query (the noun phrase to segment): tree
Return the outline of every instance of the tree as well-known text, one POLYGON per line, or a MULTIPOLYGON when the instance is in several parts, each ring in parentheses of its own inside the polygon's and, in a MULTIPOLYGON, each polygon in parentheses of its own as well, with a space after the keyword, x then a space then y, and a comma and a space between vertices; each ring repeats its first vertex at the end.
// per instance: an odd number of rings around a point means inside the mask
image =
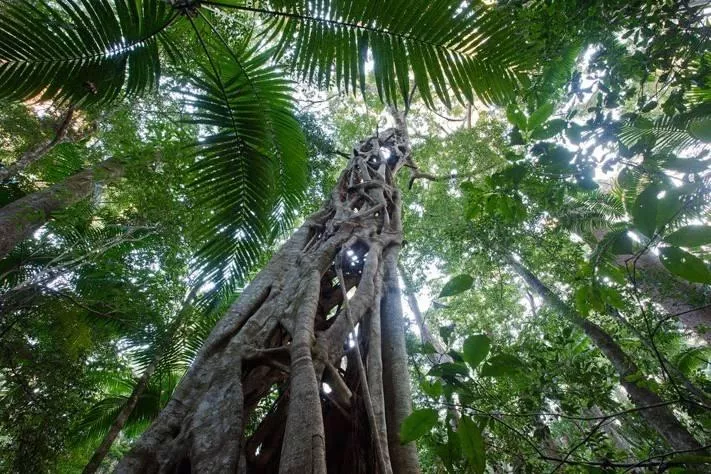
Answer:
POLYGON ((522 279, 548 304, 556 308, 559 313, 573 323, 579 326, 612 364, 618 373, 622 384, 635 404, 641 411, 641 416, 675 449, 680 451, 701 449, 701 445, 697 441, 675 417, 664 401, 645 384, 646 380, 639 368, 613 339, 610 335, 597 325, 582 317, 569 307, 561 300, 534 275, 513 257, 508 257, 507 262, 522 279))
MULTIPOLYGON (((43 199, 67 177, 42 179, 65 142, 0 186, 0 199, 13 213, 7 258, 0 260, 0 304, 7 313, 0 337, 27 353, 49 354, 62 333, 53 327, 53 307, 82 337, 69 360, 36 365, 7 351, 1 370, 10 383, 12 406, 2 420, 3 440, 25 440, 10 458, 14 468, 41 470, 68 443, 67 429, 35 441, 26 435, 42 419, 74 418, 89 405, 86 422, 76 425, 74 466, 92 456, 87 472, 116 462, 130 448, 118 472, 192 471, 317 472, 419 472, 440 460, 448 471, 542 470, 548 463, 605 467, 663 466, 693 462, 672 457, 680 451, 703 452, 688 432, 706 422, 700 352, 657 309, 664 295, 625 286, 600 245, 590 254, 559 221, 566 200, 596 186, 597 163, 585 149, 594 136, 604 146, 614 143, 628 162, 613 165, 643 169, 627 214, 646 249, 660 247, 662 265, 677 276, 706 281, 705 243, 687 252, 688 223, 641 217, 662 191, 673 194, 666 158, 656 159, 649 138, 687 148, 703 142, 705 109, 683 110, 687 96, 704 97, 705 60, 693 61, 700 13, 685 2, 638 1, 566 2, 368 2, 345 0, 318 2, 211 0, 22 0, 0 8, 0 100, 52 102, 87 117, 121 105, 130 110, 125 123, 100 124, 92 140, 73 148, 82 158, 71 174, 87 175, 98 162, 121 159, 125 177, 93 201, 56 200, 37 229, 17 217, 41 211, 43 199), (419 287, 426 267, 455 274, 427 313, 441 319, 440 338, 421 345, 406 334, 397 267, 401 247, 415 265, 408 287, 419 287), (565 312, 578 327, 545 316, 553 312, 530 294, 525 304, 494 250, 503 248, 519 253, 576 303, 565 312), (77 370, 69 379, 84 389, 82 408, 72 412, 67 389, 46 409, 34 403, 50 397, 50 364, 77 370), (317 135, 304 109, 340 97, 340 118, 317 114, 338 139, 337 147, 317 135), (657 99, 667 94, 660 71, 669 71, 673 92, 663 108, 672 121, 644 122, 655 101, 642 92, 654 82, 657 99), (606 424, 618 418, 630 451, 621 462, 606 424), (583 62, 605 70, 596 96, 576 68, 583 62), (328 175, 334 164, 305 160, 314 147, 346 165, 336 180, 328 175), (613 392, 624 385, 636 400, 658 398, 661 406, 632 408, 613 392), (165 117, 146 105, 158 92, 175 108, 165 117), (340 92, 330 98, 305 87, 297 93, 286 72, 304 83, 340 92), (181 315, 187 286, 198 292, 187 322, 181 315), (676 451, 661 454, 652 428, 666 434, 676 451), (597 341, 614 364, 603 364, 584 332, 597 341), (21 456, 35 444, 43 456, 31 466, 21 456), (24 417, 21 394, 32 394, 34 417, 24 417), (389 129, 371 111, 389 109, 395 122, 389 129), (116 125, 133 130, 117 144, 110 139, 116 125), (112 331, 97 331, 101 319, 117 318, 112 331), (676 421, 664 399, 672 400, 685 415, 676 421), (343 116, 357 117, 364 109, 368 119, 349 127, 343 116), (198 354, 196 347, 215 320, 221 319, 198 354), (316 95, 297 115, 297 97, 316 95), (638 374, 651 374, 660 386, 652 389, 638 374), (513 129, 498 120, 505 104, 513 129), (418 241, 404 246, 404 225, 418 241), (604 51, 597 55, 583 48, 594 43, 604 51), (420 383, 411 397, 410 375, 420 383), (413 440, 423 440, 418 460, 413 440), (361 99, 342 98, 359 90, 361 99), (118 390, 110 381, 128 381, 118 390), (685 396, 680 381, 695 394, 685 396)), ((693 172, 681 179, 702 183, 704 173, 693 172)))

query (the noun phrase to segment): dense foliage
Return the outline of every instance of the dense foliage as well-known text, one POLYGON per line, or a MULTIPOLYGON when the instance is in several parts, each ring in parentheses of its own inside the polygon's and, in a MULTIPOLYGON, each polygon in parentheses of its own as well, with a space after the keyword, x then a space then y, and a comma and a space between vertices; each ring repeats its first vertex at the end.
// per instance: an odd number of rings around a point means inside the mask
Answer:
MULTIPOLYGON (((415 409, 399 431, 402 442, 416 440, 423 472, 705 472, 711 465, 711 269, 710 265, 711 66, 709 9, 702 2, 662 0, 391 1, 89 0, 0 1, 0 472, 81 472, 94 455, 102 472, 109 472, 161 410, 214 325, 283 240, 327 198, 354 143, 383 129, 392 107, 407 114, 414 163, 397 177, 403 193, 405 243, 400 264, 415 409)), ((252 415, 263 418, 270 408, 265 404, 252 415)))

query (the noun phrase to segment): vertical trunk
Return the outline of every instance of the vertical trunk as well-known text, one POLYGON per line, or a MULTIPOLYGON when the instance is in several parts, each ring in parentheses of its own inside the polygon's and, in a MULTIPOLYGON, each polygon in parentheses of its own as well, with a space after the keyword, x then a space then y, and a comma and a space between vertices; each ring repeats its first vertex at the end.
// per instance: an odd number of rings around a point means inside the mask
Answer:
POLYGON ((636 407, 641 408, 639 413, 649 426, 658 432, 669 444, 674 450, 693 450, 702 448, 698 442, 679 421, 668 406, 661 406, 664 402, 659 395, 644 385, 644 379, 638 367, 609 334, 596 324, 584 318, 565 303, 539 280, 527 269, 513 258, 509 257, 507 261, 519 276, 550 306, 583 331, 614 367, 620 378, 621 385, 625 388, 636 407), (648 406, 657 406, 654 408, 643 408, 648 406))
POLYGON ((174 338, 176 333, 182 326, 185 314, 197 293, 198 287, 193 287, 186 297, 180 310, 171 325, 166 337, 158 342, 159 345, 151 362, 146 368, 123 407, 122 407, 113 423, 82 472, 82 474, 93 474, 98 470, 101 464, 108 453, 116 438, 124 427, 131 415, 148 384, 164 354, 166 349, 174 344, 174 338))
POLYGON ((112 182, 122 176, 124 169, 120 161, 111 158, 93 167, 80 172, 66 179, 62 182, 23 197, 11 203, 0 209, 0 258, 5 257, 18 243, 27 238, 35 231, 45 224, 54 213, 64 209, 91 195, 97 182, 112 182))
POLYGON ((707 344, 711 344, 711 302, 703 285, 683 281, 675 277, 666 270, 658 257, 650 252, 646 252, 636 259, 630 255, 618 256, 617 263, 628 269, 630 274, 635 274, 635 283, 639 290, 661 306, 670 318, 677 319, 686 328, 694 333, 707 344), (632 264, 635 268, 633 272, 632 264))
POLYGON ((394 247, 385 257, 384 292, 381 307, 381 311, 383 315, 383 361, 385 385, 384 390, 387 412, 388 439, 392 464, 394 473, 420 473, 416 449, 414 442, 403 445, 399 442, 400 427, 405 418, 411 413, 411 396, 401 300, 397 269, 398 247, 394 247))
POLYGON ((148 385, 150 378, 156 369, 156 364, 152 363, 146 369, 138 381, 131 394, 99 445, 94 452, 91 458, 83 470, 81 474, 92 474, 96 472, 105 458, 119 433, 120 433, 135 408, 138 401, 148 385))
POLYGON ((69 106, 60 123, 58 124, 55 135, 52 139, 44 141, 30 150, 26 151, 17 161, 6 168, 0 169, 0 183, 25 170, 30 165, 39 160, 56 146, 67 141, 67 134, 73 118, 74 112, 74 106, 69 106))
POLYGON ((401 420, 409 414, 410 396, 408 388, 402 317, 395 268, 398 248, 402 240, 399 194, 392 179, 409 157, 409 144, 402 128, 388 130, 357 145, 325 208, 308 218, 243 292, 241 297, 214 329, 164 410, 116 469, 120 473, 198 472, 202 474, 233 472, 343 473, 390 472, 390 467, 375 447, 380 446, 390 453, 393 472, 417 472, 414 444, 402 448, 396 438, 401 420), (263 419, 254 419, 258 402, 275 391, 280 393, 263 419), (367 382, 358 374, 355 344, 364 349, 367 382), (370 390, 370 398, 361 385, 365 382, 370 390))

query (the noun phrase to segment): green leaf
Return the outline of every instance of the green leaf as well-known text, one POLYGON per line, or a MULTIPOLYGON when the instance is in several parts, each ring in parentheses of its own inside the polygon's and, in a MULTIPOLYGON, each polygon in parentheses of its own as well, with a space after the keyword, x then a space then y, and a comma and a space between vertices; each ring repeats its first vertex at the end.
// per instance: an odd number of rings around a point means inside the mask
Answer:
POLYGON ((442 326, 439 328, 439 332, 440 336, 445 343, 445 344, 449 344, 450 340, 455 328, 455 324, 448 324, 450 325, 442 326))
POLYGON ((371 75, 365 65, 372 58, 372 76, 379 95, 383 100, 393 103, 400 96, 408 96, 412 79, 427 106, 434 107, 432 90, 443 104, 449 107, 451 94, 463 105, 480 99, 486 103, 508 103, 513 99, 518 85, 527 79, 526 72, 535 64, 535 58, 514 32, 511 12, 479 4, 458 8, 454 4, 438 3, 425 8, 411 8, 402 0, 391 2, 381 8, 363 1, 314 2, 303 0, 264 2, 266 28, 279 38, 276 57, 291 57, 291 65, 300 77, 316 83, 334 69, 337 73, 334 85, 340 89, 351 87, 353 93, 359 84, 363 94, 371 75), (352 51, 355 42, 357 54, 338 54, 338 51, 352 51))
POLYGON ((584 127, 571 121, 570 127, 565 130, 565 134, 568 139, 572 144, 578 145, 581 141, 581 135, 584 127))
POLYGON ((689 132, 693 137, 706 143, 711 143, 711 117, 704 117, 694 121, 690 124, 689 128, 689 132))
POLYGON ((441 364, 436 365, 430 369, 427 375, 441 377, 447 379, 452 379, 458 375, 467 376, 469 372, 465 364, 461 363, 446 362, 441 364))
POLYGON ((489 337, 483 334, 470 336, 466 339, 463 346, 463 356, 465 361, 469 364, 472 369, 476 369, 479 364, 485 359, 489 352, 491 343, 489 337))
POLYGON ((527 130, 534 130, 546 121, 554 111, 554 107, 552 103, 546 103, 533 112, 529 118, 527 124, 527 130))
POLYGON ((457 433, 459 438, 462 451, 468 463, 469 471, 474 474, 483 474, 486 468, 486 461, 483 436, 479 427, 467 416, 463 416, 460 420, 457 433))
POLYGON ((682 247, 696 247, 704 245, 711 244, 711 226, 703 225, 690 225, 681 228, 672 233, 664 238, 663 241, 672 245, 682 247))
POLYGON ((711 272, 705 262, 699 258, 677 247, 666 247, 661 250, 660 258, 663 265, 672 273, 686 280, 699 283, 711 284, 711 272))
POLYGON ((420 384, 422 391, 426 394, 435 399, 437 399, 442 395, 443 391, 443 386, 440 380, 436 380, 431 382, 425 379, 423 379, 420 384))
POLYGON ((636 228, 646 236, 651 238, 656 228, 657 222, 658 195, 660 191, 659 186, 655 184, 651 184, 640 193, 634 203, 632 211, 633 222, 636 228))
POLYGON ((482 366, 481 373, 482 376, 489 376, 494 377, 509 376, 514 374, 523 369, 523 364, 521 360, 515 356, 507 354, 499 354, 492 357, 482 366))
POLYGON ((473 278, 469 275, 465 274, 461 274, 453 278, 445 284, 438 297, 447 297, 455 295, 463 292, 471 288, 474 282, 473 278))
POLYGON ((4 2, 0 12, 0 99, 21 100, 36 98, 77 103, 109 103, 121 98, 122 92, 132 96, 145 94, 157 86, 160 75, 160 44, 167 50, 172 46, 163 33, 179 15, 166 2, 158 0, 95 0, 50 2, 45 0, 34 2, 4 2))
POLYGON ((507 107, 506 112, 507 118, 509 122, 517 127, 522 130, 526 130, 527 124, 527 120, 525 116, 518 108, 515 104, 511 104, 507 107))
POLYGON ((438 415, 436 410, 430 409, 421 409, 417 410, 414 410, 403 422, 400 429, 400 441, 403 445, 416 440, 420 438, 426 434, 434 427, 438 420, 438 415))
POLYGON ((711 165, 710 163, 690 158, 675 158, 665 160, 661 165, 663 168, 684 173, 699 173, 708 169, 711 165))
POLYGON ((547 122, 541 126, 534 129, 531 134, 531 138, 538 140, 543 140, 551 138, 555 136, 559 133, 565 129, 567 122, 563 119, 554 119, 547 122))

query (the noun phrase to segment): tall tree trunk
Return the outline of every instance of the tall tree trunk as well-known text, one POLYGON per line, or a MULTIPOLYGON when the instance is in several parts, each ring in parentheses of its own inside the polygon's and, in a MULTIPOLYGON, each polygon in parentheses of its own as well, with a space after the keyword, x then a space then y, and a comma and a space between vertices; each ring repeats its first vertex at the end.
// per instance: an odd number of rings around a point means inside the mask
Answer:
POLYGON ((136 384, 130 395, 92 456, 81 474, 93 474, 98 470, 111 447, 133 412, 138 402, 148 385, 166 350, 174 345, 174 337, 185 321, 185 316, 199 288, 193 287, 184 300, 182 307, 176 316, 165 336, 158 340, 155 354, 136 384))
POLYGON ((676 450, 692 450, 702 448, 698 442, 679 421, 668 406, 661 406, 664 402, 658 394, 643 385, 645 378, 635 363, 624 351, 610 335, 599 326, 584 318, 562 300, 539 280, 534 274, 509 255, 507 262, 514 270, 531 288, 541 298, 569 321, 579 327, 592 341, 602 353, 612 363, 620 378, 620 383, 624 387, 635 406, 642 409, 639 412, 641 417, 668 442, 671 447, 676 450), (656 408, 643 408, 653 406, 656 408))
POLYGON ((146 369, 143 374, 139 379, 126 402, 123 406, 106 434, 99 445, 94 452, 91 458, 83 470, 81 474, 93 474, 98 470, 114 442, 133 412, 140 398, 147 387, 151 377, 156 369, 156 365, 153 361, 146 369))
POLYGON ((82 171, 52 186, 25 196, 11 203, 0 209, 0 258, 5 257, 18 243, 27 238, 35 231, 45 224, 54 213, 64 209, 91 195, 96 184, 114 181, 123 176, 124 166, 119 160, 110 158, 88 169, 82 171))
POLYGON ((657 255, 647 251, 636 259, 631 255, 622 255, 617 258, 617 263, 628 269, 628 273, 633 274, 636 287, 653 301, 661 306, 671 319, 678 319, 683 326, 694 333, 707 344, 711 344, 711 301, 703 285, 695 284, 678 279, 666 270, 657 255))
POLYGON ((392 178, 409 157, 410 149, 406 134, 402 128, 390 129, 357 145, 327 204, 302 225, 255 278, 215 328, 164 410, 118 466, 118 473, 192 472, 197 473, 253 472, 310 473, 381 473, 377 445, 387 448, 393 473, 419 473, 414 445, 401 446, 397 437, 402 419, 409 414, 410 399, 396 268, 397 253, 402 240, 400 195, 392 178), (264 419, 253 419, 257 403, 276 389, 279 395, 264 419), (363 394, 354 345, 359 343, 371 395, 369 401, 363 394), (365 403, 372 403, 372 417, 367 416, 365 403))
POLYGON ((56 146, 67 141, 67 136, 75 111, 74 106, 69 106, 56 128, 56 132, 54 137, 39 144, 33 148, 23 153, 16 162, 5 168, 0 169, 0 182, 4 181, 20 172, 24 171, 30 165, 39 160, 56 146))

